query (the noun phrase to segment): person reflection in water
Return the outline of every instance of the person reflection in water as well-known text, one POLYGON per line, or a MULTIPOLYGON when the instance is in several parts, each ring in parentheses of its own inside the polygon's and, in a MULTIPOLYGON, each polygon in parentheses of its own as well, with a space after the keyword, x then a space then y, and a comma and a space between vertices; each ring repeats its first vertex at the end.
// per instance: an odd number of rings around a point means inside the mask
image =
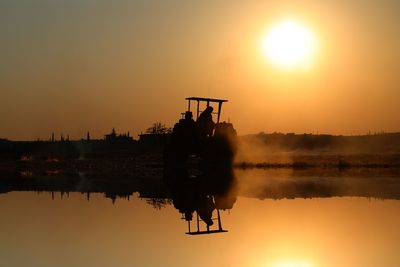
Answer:
POLYGON ((213 225, 212 216, 213 212, 215 209, 215 205, 212 197, 206 195, 199 189, 194 181, 185 181, 183 180, 179 183, 175 183, 173 188, 171 188, 174 207, 181 213, 185 215, 184 216, 186 221, 192 221, 193 217, 193 213, 196 212, 203 221, 209 226, 213 225))
POLYGON ((171 193, 174 207, 182 214, 184 215, 186 221, 193 221, 193 214, 195 211, 202 221, 208 226, 213 225, 213 213, 215 209, 222 210, 231 209, 236 201, 237 195, 237 190, 236 181, 231 170, 222 172, 204 173, 195 177, 189 176, 188 171, 181 169, 181 171, 165 178, 171 193))
POLYGON ((213 200, 212 196, 204 196, 199 199, 198 207, 197 210, 196 210, 202 220, 209 226, 213 225, 212 215, 215 208, 215 204, 213 200))

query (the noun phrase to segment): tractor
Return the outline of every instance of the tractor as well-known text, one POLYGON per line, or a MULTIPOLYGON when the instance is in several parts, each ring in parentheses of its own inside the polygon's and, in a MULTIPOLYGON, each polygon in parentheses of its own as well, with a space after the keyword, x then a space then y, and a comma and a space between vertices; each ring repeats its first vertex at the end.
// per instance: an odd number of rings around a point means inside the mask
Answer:
POLYGON ((196 97, 187 97, 188 107, 186 112, 182 113, 182 118, 174 125, 169 143, 164 152, 164 181, 170 189, 174 205, 184 216, 189 225, 190 233, 190 222, 193 218, 193 213, 196 212, 197 226, 197 233, 202 233, 199 229, 199 219, 205 222, 207 229, 204 233, 210 233, 210 227, 213 223, 212 217, 213 209, 217 210, 219 228, 213 232, 223 232, 220 219, 219 210, 231 209, 236 199, 236 181, 233 174, 232 166, 237 147, 237 134, 232 124, 228 122, 220 122, 222 104, 228 100, 196 97), (197 104, 192 112, 192 103, 197 104), (213 121, 213 116, 216 116, 216 122, 213 121), (214 106, 218 110, 214 113, 214 106), (196 117, 194 121, 193 112, 196 117))

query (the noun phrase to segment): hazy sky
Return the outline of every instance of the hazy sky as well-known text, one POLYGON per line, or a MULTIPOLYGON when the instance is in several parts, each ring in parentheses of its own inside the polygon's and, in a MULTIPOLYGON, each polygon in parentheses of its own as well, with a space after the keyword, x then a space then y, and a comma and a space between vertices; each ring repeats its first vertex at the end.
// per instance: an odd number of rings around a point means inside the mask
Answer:
POLYGON ((400 1, 266 1, 195 1, 49 0, 0 0, 0 138, 19 139, 49 138, 52 132, 69 134, 71 138, 82 138, 89 129, 94 137, 100 137, 114 126, 117 131, 138 134, 157 120, 172 126, 186 107, 183 97, 192 96, 219 97, 231 100, 223 109, 223 119, 232 121, 239 134, 280 131, 284 132, 313 133, 354 134, 378 131, 400 131, 400 80, 398 76, 400 68, 400 1), (286 17, 295 20, 309 29, 318 41, 318 48, 312 68, 306 70, 290 70, 278 68, 267 61, 260 51, 260 45, 269 28, 286 17))

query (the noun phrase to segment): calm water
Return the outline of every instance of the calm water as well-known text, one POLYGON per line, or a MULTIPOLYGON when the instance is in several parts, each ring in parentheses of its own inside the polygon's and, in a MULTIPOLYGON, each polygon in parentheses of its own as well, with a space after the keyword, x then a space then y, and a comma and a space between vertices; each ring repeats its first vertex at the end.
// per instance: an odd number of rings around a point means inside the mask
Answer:
POLYGON ((117 199, 115 203, 101 194, 92 194, 88 202, 85 194, 73 193, 61 199, 59 192, 53 200, 50 193, 18 192, 0 194, 0 210, 2 215, 0 222, 0 252, 1 266, 30 266, 34 267, 59 266, 238 266, 271 267, 372 267, 381 266, 400 267, 400 201, 360 197, 302 198, 273 200, 269 199, 262 200, 252 197, 238 197, 233 210, 221 212, 223 227, 230 232, 210 235, 194 236, 185 235, 187 224, 173 205, 167 205, 159 210, 148 204, 148 199, 142 199, 136 194, 130 199, 117 199))

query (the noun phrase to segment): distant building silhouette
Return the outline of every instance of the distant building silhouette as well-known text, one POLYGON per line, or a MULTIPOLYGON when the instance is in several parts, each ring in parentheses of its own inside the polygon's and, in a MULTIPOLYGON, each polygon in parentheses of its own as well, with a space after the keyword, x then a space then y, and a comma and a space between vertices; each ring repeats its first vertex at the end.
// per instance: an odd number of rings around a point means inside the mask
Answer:
POLYGON ((134 139, 130 136, 129 132, 126 134, 120 134, 118 135, 115 130, 115 128, 113 128, 111 133, 105 135, 105 141, 108 142, 122 142, 131 141, 134 139))

